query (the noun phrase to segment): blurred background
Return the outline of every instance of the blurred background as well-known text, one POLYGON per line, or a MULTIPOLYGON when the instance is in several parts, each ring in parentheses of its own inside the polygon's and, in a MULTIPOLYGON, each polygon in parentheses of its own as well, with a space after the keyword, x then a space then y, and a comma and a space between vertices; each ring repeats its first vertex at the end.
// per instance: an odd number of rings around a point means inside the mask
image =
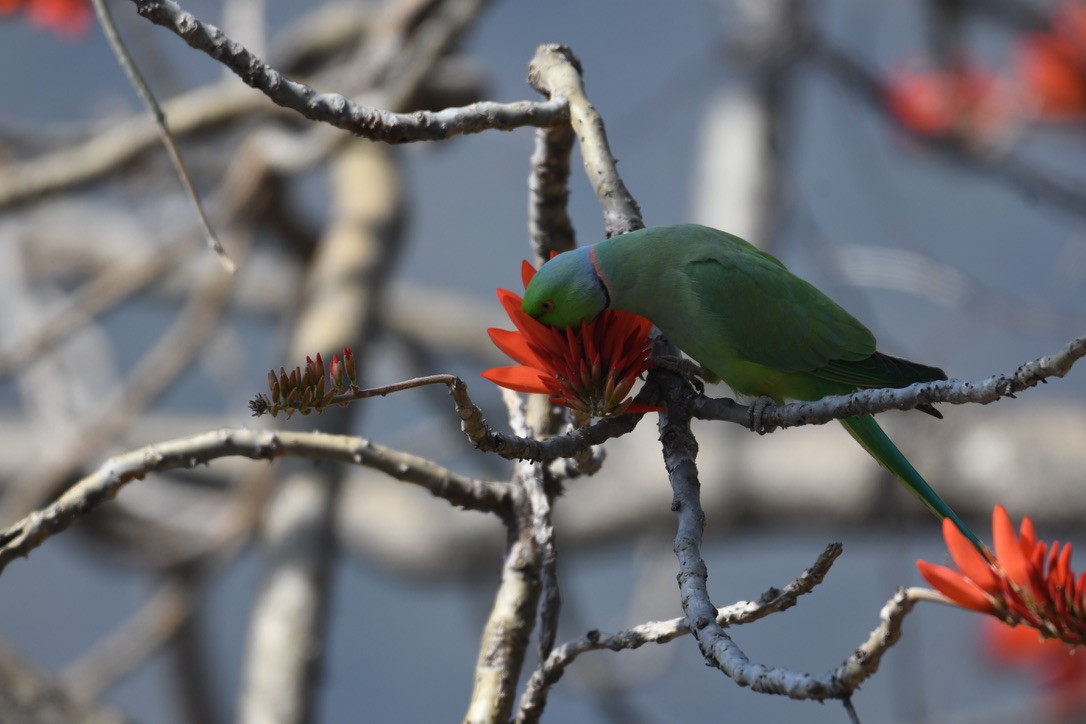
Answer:
MULTIPOLYGON (((210 59, 137 15, 134 3, 110 2, 119 29, 158 96, 238 274, 228 278, 209 251, 153 127, 82 0, 8 0, 0 7, 0 526, 38 508, 115 453, 220 427, 272 425, 355 433, 483 479, 508 479, 512 465, 471 449, 443 389, 423 388, 288 422, 251 419, 246 402, 266 387, 265 372, 343 347, 320 341, 349 335, 368 385, 445 371, 463 376, 491 424, 504 430, 504 405, 479 371, 503 363, 484 330, 506 325, 493 290, 519 287, 519 260, 528 257, 527 184, 534 132, 524 129, 395 147, 377 146, 280 110, 210 59), (321 308, 316 301, 352 263, 367 286, 352 309, 321 308)), ((650 225, 695 221, 735 232, 768 249, 870 326, 885 349, 971 380, 1008 372, 1083 333, 1086 310, 1086 12, 1075 3, 967 0, 872 4, 858 0, 699 0, 668 2, 397 0, 323 4, 250 0, 182 4, 293 78, 394 111, 536 98, 523 79, 538 43, 563 42, 581 59, 588 96, 603 117, 620 172, 650 225)), ((148 477, 0 576, 0 645, 5 663, 117 717, 165 723, 232 721, 243 685, 262 664, 250 641, 277 560, 291 545, 276 537, 284 481, 326 467, 222 460, 205 469, 148 477)), ((915 559, 941 562, 946 554, 936 522, 834 424, 755 436, 733 425, 698 425, 711 593, 720 606, 791 582, 831 540, 846 548, 824 584, 792 610, 731 632, 753 661, 821 674, 842 662, 878 622, 878 611, 898 586, 919 584, 915 559)), ((350 469, 323 489, 326 579, 315 721, 453 721, 466 711, 481 630, 496 588, 505 534, 498 523, 365 469, 350 469)), ((915 465, 985 539, 994 503, 1035 521, 1041 538, 1081 542, 1086 505, 1086 373, 1076 367, 1067 378, 989 406, 943 407, 946 420, 889 412, 884 426, 915 465)), ((680 616, 668 483, 650 414, 632 435, 610 442, 603 472, 571 483, 555 509, 564 604, 559 640, 680 616)), ((1086 667, 1004 640, 966 612, 924 604, 906 620, 904 637, 853 701, 863 722, 1086 720, 1086 667)), ((583 655, 553 689, 545 717, 574 722, 769 721, 846 722, 842 708, 750 693, 705 666, 692 638, 662 646, 583 655)), ((602 214, 584 175, 574 168, 569 209, 581 244, 603 238, 602 214)))

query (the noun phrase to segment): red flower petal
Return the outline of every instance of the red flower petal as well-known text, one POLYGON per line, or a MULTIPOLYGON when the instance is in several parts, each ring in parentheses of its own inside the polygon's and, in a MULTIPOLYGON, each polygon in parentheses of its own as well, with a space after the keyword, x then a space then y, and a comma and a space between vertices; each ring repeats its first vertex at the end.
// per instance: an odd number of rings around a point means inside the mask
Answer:
POLYGON ((545 377, 540 371, 524 366, 508 366, 491 368, 482 372, 481 376, 500 386, 517 391, 526 393, 551 394, 552 390, 542 382, 541 378, 545 377))
POLYGON ((1000 505, 996 505, 993 512, 993 536, 997 559, 1001 568, 1005 571, 1010 580, 1020 588, 1027 591, 1031 590, 1031 570, 1029 561, 1023 550, 1006 510, 1000 505))
POLYGON ((988 593, 994 594, 1000 590, 1000 579, 989 562, 972 543, 949 518, 944 518, 943 523, 943 533, 946 544, 951 557, 959 571, 988 593))
POLYGON ((495 328, 488 328, 487 332, 495 346, 501 351, 518 363, 532 367, 539 368, 544 366, 538 355, 532 349, 523 336, 517 332, 495 328))
POLYGON ((522 260, 521 270, 521 274, 523 285, 526 288, 537 271, 533 265, 526 260, 522 260))
POLYGON ((982 590, 970 580, 963 577, 956 572, 948 568, 921 560, 916 563, 921 574, 929 584, 956 603, 963 607, 985 613, 994 613, 995 610, 991 602, 982 590))

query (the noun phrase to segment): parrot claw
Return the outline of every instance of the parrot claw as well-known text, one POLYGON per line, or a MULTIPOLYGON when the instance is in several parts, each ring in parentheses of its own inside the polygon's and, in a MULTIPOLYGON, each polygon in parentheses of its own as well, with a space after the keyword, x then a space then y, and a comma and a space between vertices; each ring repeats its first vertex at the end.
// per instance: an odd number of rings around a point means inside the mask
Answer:
POLYGON ((767 408, 775 406, 776 402, 773 398, 764 395, 756 398, 749 404, 749 426, 751 430, 761 435, 771 432, 775 427, 766 425, 763 420, 763 416, 767 408))
POLYGON ((704 394, 704 380, 716 381, 705 368, 693 361, 684 357, 662 356, 653 358, 654 364, 684 377, 695 389, 700 394, 704 394))

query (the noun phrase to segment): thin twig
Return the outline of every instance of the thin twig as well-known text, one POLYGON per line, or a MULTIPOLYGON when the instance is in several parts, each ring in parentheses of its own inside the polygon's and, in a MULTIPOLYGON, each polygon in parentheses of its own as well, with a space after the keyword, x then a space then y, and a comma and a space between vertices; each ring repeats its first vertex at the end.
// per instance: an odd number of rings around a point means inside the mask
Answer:
POLYGON ((159 130, 161 140, 167 151, 182 184, 198 217, 209 249, 216 254, 227 273, 233 274, 236 270, 236 265, 225 251, 212 228, 201 201, 167 125, 166 117, 145 80, 127 50, 117 30, 105 0, 92 0, 97 15, 107 38, 122 68, 140 97, 153 117, 159 130))
POLYGON ((120 625, 64 669, 60 676, 71 691, 88 701, 96 699, 109 687, 132 672, 174 635, 190 612, 199 591, 195 581, 177 576, 172 576, 158 584, 139 608, 120 625))
MULTIPOLYGON (((625 414, 614 418, 602 419, 590 425, 576 429, 566 434, 543 440, 497 432, 489 427, 481 410, 468 395, 467 385, 461 378, 448 374, 435 374, 368 389, 353 388, 345 392, 343 398, 334 397, 329 404, 389 394, 426 385, 443 384, 449 388, 464 433, 476 448, 513 460, 546 461, 564 457, 573 457, 593 446, 628 433, 641 418, 643 414, 625 414)), ((250 403, 256 415, 263 414, 263 407, 255 400, 250 403)), ((652 388, 647 384, 636 399, 640 401, 652 388)))
POLYGON ((860 645, 840 667, 831 672, 832 678, 849 692, 855 691, 863 682, 877 671, 883 655, 901 638, 903 620, 919 601, 925 601, 947 605, 955 605, 940 593, 921 587, 900 588, 880 611, 880 623, 869 636, 867 641, 860 645))

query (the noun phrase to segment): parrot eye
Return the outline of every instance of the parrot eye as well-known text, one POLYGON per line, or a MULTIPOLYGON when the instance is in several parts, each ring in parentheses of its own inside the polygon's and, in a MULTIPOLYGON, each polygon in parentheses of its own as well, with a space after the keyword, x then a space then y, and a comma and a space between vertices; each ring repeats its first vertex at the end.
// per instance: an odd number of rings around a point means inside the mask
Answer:
POLYGON ((553 300, 546 300, 541 303, 540 308, 543 313, 553 311, 555 306, 553 300))

